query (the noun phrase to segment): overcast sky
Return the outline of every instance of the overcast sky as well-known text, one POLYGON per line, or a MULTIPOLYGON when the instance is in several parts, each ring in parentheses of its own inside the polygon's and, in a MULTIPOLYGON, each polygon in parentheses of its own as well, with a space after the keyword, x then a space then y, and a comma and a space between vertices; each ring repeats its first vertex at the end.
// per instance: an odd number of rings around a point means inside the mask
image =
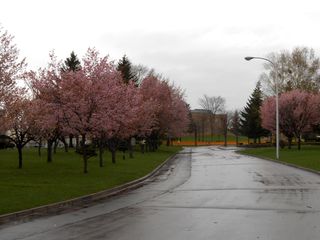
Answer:
POLYGON ((313 47, 318 55, 320 48, 320 2, 316 0, 291 1, 283 0, 221 0, 217 1, 193 0, 62 0, 0 0, 0 25, 15 37, 14 41, 20 50, 20 55, 26 57, 30 68, 36 69, 47 64, 49 51, 54 49, 59 58, 64 59, 69 56, 72 49, 81 58, 88 47, 94 47, 104 55, 109 55, 111 60, 119 60, 125 53, 134 64, 141 64, 154 68, 186 91, 186 101, 194 108, 199 108, 198 100, 203 94, 225 97, 228 110, 240 109, 244 107, 263 69, 263 62, 259 61, 246 62, 243 58, 248 55, 263 56, 286 49, 290 50, 296 46, 313 47))

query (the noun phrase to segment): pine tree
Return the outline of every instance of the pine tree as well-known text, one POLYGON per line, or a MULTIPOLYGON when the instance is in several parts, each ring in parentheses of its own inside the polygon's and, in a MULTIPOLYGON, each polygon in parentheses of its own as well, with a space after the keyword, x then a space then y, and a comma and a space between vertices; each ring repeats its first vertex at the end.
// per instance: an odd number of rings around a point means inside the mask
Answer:
POLYGON ((67 58, 64 62, 64 66, 62 67, 62 71, 66 72, 67 71, 75 71, 73 72, 80 70, 81 68, 81 64, 77 56, 74 52, 75 51, 72 51, 69 58, 67 58))
POLYGON ((125 54, 119 61, 118 63, 117 70, 121 72, 122 77, 123 81, 127 84, 131 81, 132 81, 135 83, 137 83, 138 80, 136 76, 133 72, 132 70, 132 66, 130 61, 125 54))
POLYGON ((254 90, 248 101, 246 106, 242 112, 241 110, 240 117, 241 115, 240 124, 241 133, 249 138, 253 138, 255 143, 256 143, 258 138, 260 143, 260 137, 268 135, 268 131, 261 126, 261 121, 260 108, 262 104, 262 97, 261 84, 262 83, 258 82, 255 89, 254 90))

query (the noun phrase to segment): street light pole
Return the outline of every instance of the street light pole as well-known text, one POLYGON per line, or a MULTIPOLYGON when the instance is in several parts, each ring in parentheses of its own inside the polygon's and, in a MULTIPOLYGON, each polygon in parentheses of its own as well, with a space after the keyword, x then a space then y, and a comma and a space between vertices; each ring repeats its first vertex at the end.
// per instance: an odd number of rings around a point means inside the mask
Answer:
POLYGON ((276 159, 279 160, 279 104, 278 87, 278 71, 276 65, 270 60, 266 58, 260 57, 254 57, 248 56, 250 57, 245 57, 245 60, 249 61, 253 59, 258 59, 266 61, 270 63, 274 68, 276 72, 275 86, 276 96, 276 159))

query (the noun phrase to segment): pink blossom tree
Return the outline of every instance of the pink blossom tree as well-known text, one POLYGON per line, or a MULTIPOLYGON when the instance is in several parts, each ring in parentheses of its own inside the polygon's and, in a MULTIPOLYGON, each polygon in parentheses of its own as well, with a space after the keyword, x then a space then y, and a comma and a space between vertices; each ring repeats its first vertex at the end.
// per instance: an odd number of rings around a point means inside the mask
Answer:
POLYGON ((16 94, 12 94, 6 98, 5 107, 0 118, 0 131, 8 132, 6 134, 11 142, 14 143, 18 151, 19 161, 19 168, 22 168, 23 163, 22 150, 25 145, 29 142, 34 139, 35 129, 35 123, 34 125, 35 117, 31 111, 33 107, 32 101, 28 99, 24 94, 24 90, 16 90, 16 94))
POLYGON ((170 142, 170 137, 180 137, 185 133, 188 128, 190 123, 188 106, 184 100, 184 94, 182 90, 172 85, 173 86, 170 86, 171 91, 170 92, 171 97, 170 116, 170 121, 168 121, 168 125, 167 130, 168 139, 170 142))
POLYGON ((60 99, 62 110, 67 124, 65 127, 67 131, 75 135, 79 135, 82 137, 81 146, 84 164, 84 173, 88 173, 87 162, 89 155, 88 149, 85 141, 89 138, 93 138, 96 133, 101 127, 99 123, 100 119, 104 118, 102 108, 105 102, 104 101, 105 94, 107 90, 107 85, 104 84, 103 78, 109 75, 111 68, 106 58, 100 59, 99 60, 98 53, 93 50, 89 50, 84 60, 84 65, 82 69, 76 72, 66 72, 62 74, 60 89, 61 94, 60 99))
MULTIPOLYGON (((50 55, 50 61, 47 67, 43 69, 40 69, 36 72, 32 71, 27 74, 25 79, 30 87, 33 94, 34 102, 33 114, 37 117, 35 122, 37 127, 37 139, 42 139, 43 138, 47 140, 47 162, 52 162, 52 152, 53 144, 59 139, 63 140, 66 133, 63 126, 65 125, 62 105, 61 100, 61 78, 60 74, 61 64, 58 63, 53 52, 50 55)), ((64 141, 65 145, 67 145, 64 141)))
POLYGON ((166 81, 160 81, 157 77, 150 75, 144 79, 140 87, 144 102, 147 102, 150 107, 147 115, 151 117, 149 130, 150 128, 149 138, 151 142, 151 146, 152 150, 156 150, 156 143, 159 136, 166 136, 169 138, 173 137, 178 136, 187 129, 189 120, 188 113, 188 109, 186 104, 183 98, 183 93, 180 88, 176 88, 172 85, 171 85, 166 81))
POLYGON ((112 162, 116 163, 115 154, 119 143, 135 135, 142 136, 157 136, 161 135, 174 136, 181 134, 188 124, 188 113, 187 106, 183 98, 183 92, 166 81, 162 81, 153 76, 148 77, 139 88, 132 82, 124 82, 120 72, 116 70, 114 63, 109 61, 107 57, 100 57, 98 51, 89 48, 83 60, 82 68, 77 71, 60 71, 61 67, 52 54, 48 68, 28 73, 29 84, 32 88, 34 96, 34 116, 38 116, 35 122, 38 127, 38 132, 49 140, 58 134, 62 135, 71 134, 82 137, 81 148, 84 165, 84 172, 88 173, 88 159, 92 152, 88 147, 89 140, 99 140, 100 166, 103 165, 102 153, 105 140, 112 154, 112 162))
MULTIPOLYGON (((102 156, 103 146, 102 141, 107 140, 109 148, 112 153, 112 162, 115 163, 115 153, 118 142, 131 136, 137 134, 138 131, 143 132, 148 124, 139 125, 141 119, 144 115, 143 110, 147 106, 142 101, 140 90, 131 82, 127 84, 123 83, 120 72, 118 72, 112 62, 109 62, 107 57, 99 57, 99 53, 93 49, 89 49, 83 60, 83 67, 79 70, 75 72, 70 71, 60 72, 59 65, 52 56, 48 69, 41 70, 37 73, 30 73, 29 76, 32 88, 34 93, 38 111, 41 115, 37 120, 40 131, 39 132, 50 140, 58 132, 78 135, 82 136, 82 150, 86 147, 86 140, 90 140, 97 139, 99 143, 100 157, 100 166, 103 166, 102 156)), ((83 151, 84 172, 87 172, 87 162, 88 156, 83 151)))
MULTIPOLYGON (((288 139, 289 147, 291 146, 292 138, 295 137, 298 139, 298 148, 300 151, 301 145, 301 135, 310 129, 312 125, 319 123, 319 102, 319 95, 309 93, 298 90, 292 90, 294 91, 287 92, 280 95, 279 100, 279 122, 280 130, 288 139)), ((275 132, 275 98, 271 97, 264 101, 261 108, 262 126, 270 131, 275 132)))
POLYGON ((138 89, 137 89, 132 81, 128 84, 121 82, 119 84, 118 94, 116 91, 113 97, 108 97, 108 100, 112 98, 115 103, 109 104, 105 104, 105 111, 108 111, 110 113, 108 118, 105 118, 106 123, 101 125, 104 126, 104 130, 107 134, 108 143, 108 147, 112 154, 112 162, 115 163, 115 153, 119 143, 124 141, 128 139, 132 136, 137 134, 139 130, 139 123, 143 118, 142 99, 138 89), (117 114, 112 114, 113 112, 117 112, 117 114))
MULTIPOLYGON (((112 162, 115 163, 115 153, 117 146, 118 140, 124 139, 130 136, 136 132, 135 124, 140 116, 138 114, 140 107, 140 99, 137 88, 132 84, 126 84, 122 81, 120 72, 117 71, 113 63, 108 61, 108 57, 99 57, 99 53, 93 49, 89 49, 83 61, 83 68, 76 72, 67 72, 62 74, 61 83, 61 100, 64 117, 67 123, 66 131, 82 136, 82 145, 84 148, 87 138, 94 139, 106 138, 108 142, 108 146, 112 153, 112 162)), ((83 154, 84 166, 84 172, 87 173, 87 158, 85 153, 83 154)))
POLYGON ((16 80, 18 80, 24 72, 26 66, 25 59, 19 60, 19 51, 16 46, 16 45, 12 43, 13 37, 5 31, 0 27, 0 108, 2 104, 3 105, 6 98, 15 91, 16 87, 16 80))
POLYGON ((167 121, 170 119, 169 116, 170 115, 169 108, 171 104, 170 97, 170 90, 167 83, 160 81, 156 76, 150 75, 144 79, 140 87, 144 102, 147 102, 149 106, 152 106, 148 110, 147 116, 152 116, 153 118, 152 124, 150 127, 150 131, 148 135, 147 141, 147 145, 151 151, 155 151, 157 148, 157 143, 160 136, 165 134, 167 121))
POLYGON ((19 51, 15 44, 11 43, 14 37, 10 35, 0 27, 0 132, 7 133, 9 140, 15 144, 18 150, 19 156, 19 168, 22 168, 22 148, 33 138, 32 133, 32 119, 30 113, 30 109, 31 101, 25 98, 25 90, 17 88, 16 81, 19 80, 23 76, 26 65, 25 59, 19 60, 19 51))

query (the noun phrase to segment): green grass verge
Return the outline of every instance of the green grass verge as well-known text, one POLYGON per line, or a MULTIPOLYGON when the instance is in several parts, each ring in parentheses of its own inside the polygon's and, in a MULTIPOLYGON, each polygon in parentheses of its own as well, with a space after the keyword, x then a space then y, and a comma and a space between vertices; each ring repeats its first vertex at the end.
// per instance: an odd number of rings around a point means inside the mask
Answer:
POLYGON ((117 153, 117 163, 112 165, 110 153, 106 152, 104 157, 105 161, 105 166, 100 169, 98 159, 95 157, 89 159, 88 174, 83 174, 83 162, 81 156, 73 152, 66 153, 60 150, 53 156, 53 163, 46 163, 46 153, 44 149, 41 157, 38 156, 36 149, 25 149, 23 152, 23 169, 17 169, 18 161, 17 150, 0 150, 0 214, 4 214, 47 204, 57 202, 92 193, 111 188, 144 176, 150 172, 163 162, 170 156, 179 151, 181 147, 171 147, 161 146, 157 152, 150 152, 143 154, 139 152, 134 152, 134 158, 130 159, 127 155, 125 160, 122 159, 122 153, 117 153))
MULTIPOLYGON (((306 168, 318 171, 320 171, 320 147, 318 146, 302 146, 302 148, 300 151, 296 148, 290 149, 281 149, 280 152, 280 157, 279 161, 280 161, 292 164, 306 168)), ((255 148, 253 149, 248 149, 239 151, 240 153, 254 156, 275 159, 275 148, 255 148)))

